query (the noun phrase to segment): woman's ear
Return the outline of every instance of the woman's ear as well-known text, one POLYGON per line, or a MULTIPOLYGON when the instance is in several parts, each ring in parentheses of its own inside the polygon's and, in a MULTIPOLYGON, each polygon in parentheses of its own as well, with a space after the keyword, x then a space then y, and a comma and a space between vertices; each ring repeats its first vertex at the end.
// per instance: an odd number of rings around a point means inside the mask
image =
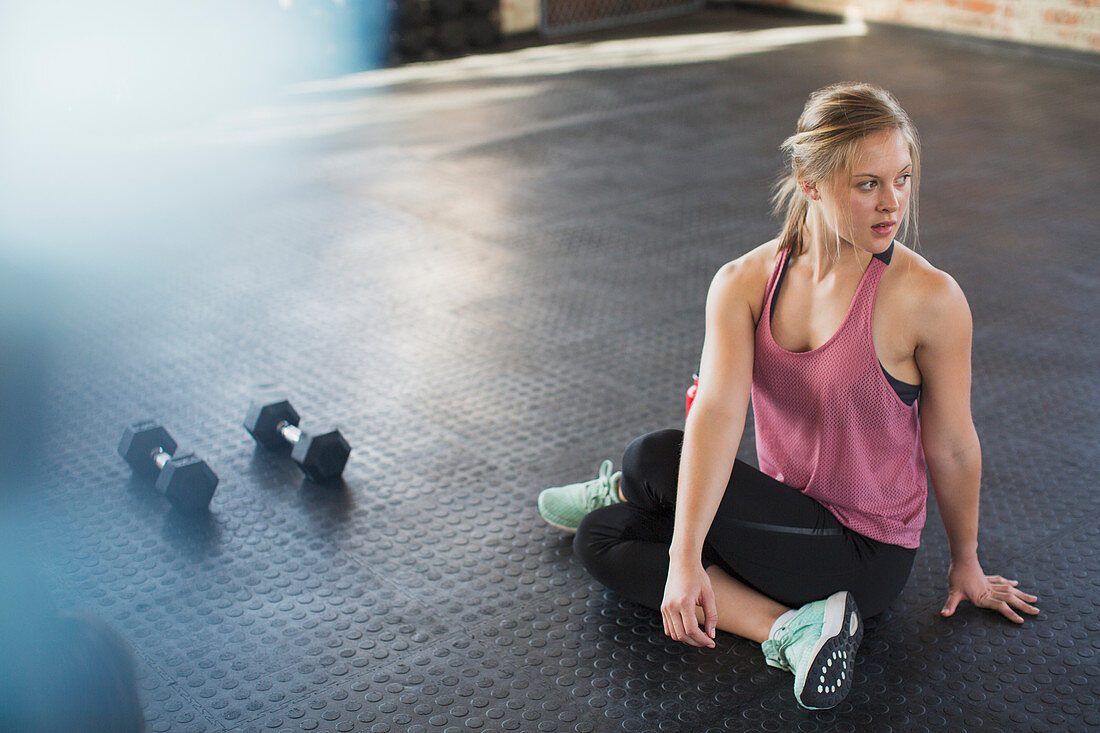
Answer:
POLYGON ((814 182, 804 180, 800 180, 799 183, 802 190, 809 199, 816 201, 820 199, 820 195, 814 182))

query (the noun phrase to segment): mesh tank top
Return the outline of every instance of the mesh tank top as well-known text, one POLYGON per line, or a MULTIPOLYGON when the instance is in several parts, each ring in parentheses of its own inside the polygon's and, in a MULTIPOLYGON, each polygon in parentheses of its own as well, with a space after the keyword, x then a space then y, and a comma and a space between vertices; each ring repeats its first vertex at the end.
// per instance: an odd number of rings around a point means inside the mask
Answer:
POLYGON ((769 280, 761 316, 756 329, 752 397, 759 467, 763 472, 821 502, 845 526, 875 540, 916 549, 926 515, 927 481, 916 404, 906 405, 890 385, 875 352, 872 337, 872 315, 877 289, 893 248, 882 256, 873 257, 862 277, 845 318, 836 334, 818 349, 800 353, 786 351, 773 340, 770 316, 777 283, 790 257, 790 249, 779 257, 769 280))

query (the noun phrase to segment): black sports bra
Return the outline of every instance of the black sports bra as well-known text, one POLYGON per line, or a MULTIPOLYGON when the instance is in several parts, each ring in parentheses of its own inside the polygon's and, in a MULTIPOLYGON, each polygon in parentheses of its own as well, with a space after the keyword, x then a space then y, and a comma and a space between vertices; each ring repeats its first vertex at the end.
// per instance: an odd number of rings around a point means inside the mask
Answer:
MULTIPOLYGON (((880 361, 880 367, 888 382, 902 401, 907 405, 913 405, 919 397, 921 390, 921 385, 916 385, 899 380, 888 373, 880 361)), ((784 262, 773 292, 770 308, 770 317, 774 317, 774 311, 778 297, 779 290, 785 277, 790 258, 788 257, 784 262)), ((873 256, 889 265, 891 260, 894 246, 893 244, 884 252, 873 256)))

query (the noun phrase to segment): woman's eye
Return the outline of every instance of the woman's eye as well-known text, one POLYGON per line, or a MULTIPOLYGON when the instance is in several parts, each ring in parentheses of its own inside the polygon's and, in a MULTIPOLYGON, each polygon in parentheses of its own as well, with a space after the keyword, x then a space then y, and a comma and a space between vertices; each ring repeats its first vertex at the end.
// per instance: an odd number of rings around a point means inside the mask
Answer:
POLYGON ((864 181, 857 185, 859 189, 864 191, 868 191, 872 190, 876 181, 870 180, 868 181, 864 181))
POLYGON ((904 174, 899 178, 899 182, 903 185, 907 185, 911 180, 912 176, 911 174, 904 174))

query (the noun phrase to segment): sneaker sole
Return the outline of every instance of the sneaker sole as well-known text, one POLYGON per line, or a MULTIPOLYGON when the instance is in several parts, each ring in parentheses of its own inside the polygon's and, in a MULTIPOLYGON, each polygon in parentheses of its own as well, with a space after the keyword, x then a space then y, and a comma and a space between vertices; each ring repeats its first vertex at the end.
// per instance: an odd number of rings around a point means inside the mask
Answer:
POLYGON ((575 527, 570 527, 562 525, 550 520, 543 516, 544 521, 551 526, 566 533, 574 535, 576 534, 577 530, 575 527))
POLYGON ((540 494, 538 502, 538 509, 541 517, 546 523, 555 528, 570 534, 576 534, 577 528, 563 525, 556 522, 549 518, 544 511, 542 499, 542 495, 540 494))
POLYGON ((862 618, 850 593, 845 591, 834 594, 827 599, 823 623, 822 636, 815 646, 813 660, 807 670, 805 679, 801 680, 801 691, 796 690, 796 698, 801 706, 813 710, 827 709, 838 705, 847 695, 851 688, 856 653, 863 636, 862 618))

